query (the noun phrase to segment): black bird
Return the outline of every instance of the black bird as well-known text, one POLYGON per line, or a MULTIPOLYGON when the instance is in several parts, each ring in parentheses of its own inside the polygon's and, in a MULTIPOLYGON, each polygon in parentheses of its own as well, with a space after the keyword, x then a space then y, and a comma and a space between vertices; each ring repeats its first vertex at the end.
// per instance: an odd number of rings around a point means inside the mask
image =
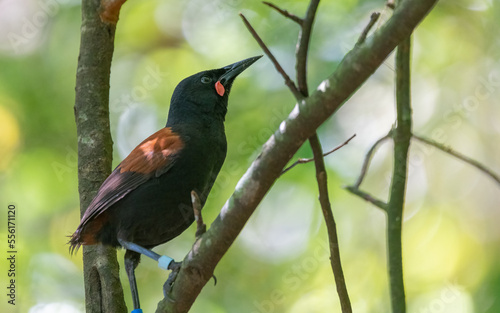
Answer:
POLYGON ((172 259, 154 253, 149 249, 166 242, 179 235, 191 225, 194 220, 191 199, 191 191, 196 191, 203 206, 225 159, 227 147, 224 124, 230 90, 234 79, 262 56, 257 56, 217 69, 200 72, 181 81, 173 92, 166 127, 158 131, 139 144, 113 171, 103 183, 84 214, 78 227, 69 240, 71 253, 82 245, 100 244, 127 249, 124 258, 126 271, 129 278, 135 312, 141 312, 134 271, 140 260, 140 253, 159 261, 160 267, 167 268, 172 259))

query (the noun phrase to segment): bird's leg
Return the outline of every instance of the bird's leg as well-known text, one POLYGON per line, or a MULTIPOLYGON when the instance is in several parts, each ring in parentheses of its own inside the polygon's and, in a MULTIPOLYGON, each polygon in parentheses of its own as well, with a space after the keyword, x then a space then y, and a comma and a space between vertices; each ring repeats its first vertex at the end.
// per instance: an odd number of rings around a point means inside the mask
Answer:
POLYGON ((201 203, 198 195, 195 190, 191 191, 191 198, 192 204, 195 220, 197 224, 197 230, 195 234, 196 238, 197 239, 206 232, 206 226, 203 221, 203 219, 201 213, 201 203))
POLYGON ((137 244, 120 239, 118 239, 121 246, 127 250, 125 254, 125 266, 128 277, 133 299, 134 311, 131 313, 142 313, 140 306, 134 271, 140 260, 140 255, 142 254, 158 262, 158 266, 166 270, 171 270, 169 277, 164 285, 164 294, 167 295, 167 286, 169 291, 181 267, 181 262, 175 262, 172 258, 162 255, 160 255, 151 250, 145 248, 137 244))
MULTIPOLYGON (((206 231, 206 225, 203 221, 201 210, 201 203, 198 195, 194 189, 191 193, 191 197, 194 214, 197 225, 197 230, 195 234, 197 241, 206 231)), ((167 281, 164 285, 164 294, 166 297, 166 287, 168 283, 170 283, 168 291, 170 291, 172 285, 175 280, 177 274, 174 275, 174 270, 170 275, 167 281)), ((215 275, 213 275, 214 281, 214 285, 218 284, 217 283, 217 279, 215 275)))
POLYGON ((140 305, 138 291, 135 276, 135 269, 140 261, 140 254, 130 250, 127 250, 124 257, 124 262, 126 271, 129 281, 132 297, 134 308, 134 312, 142 312, 140 309, 140 305))
MULTIPOLYGON (((191 193, 191 198, 194 215, 197 226, 197 230, 195 234, 197 240, 206 232, 206 224, 204 224, 201 212, 201 202, 197 192, 193 190, 191 193)), ((173 262, 168 266, 172 271, 169 276, 163 287, 164 292, 164 296, 167 297, 170 292, 175 281, 178 273, 181 267, 181 262, 173 262)), ((216 281, 215 275, 214 280, 216 281)))
POLYGON ((130 250, 146 256, 158 262, 158 266, 163 269, 167 270, 170 269, 170 264, 175 261, 171 258, 167 256, 158 254, 153 251, 131 242, 126 241, 121 239, 117 239, 122 247, 128 250, 130 250))

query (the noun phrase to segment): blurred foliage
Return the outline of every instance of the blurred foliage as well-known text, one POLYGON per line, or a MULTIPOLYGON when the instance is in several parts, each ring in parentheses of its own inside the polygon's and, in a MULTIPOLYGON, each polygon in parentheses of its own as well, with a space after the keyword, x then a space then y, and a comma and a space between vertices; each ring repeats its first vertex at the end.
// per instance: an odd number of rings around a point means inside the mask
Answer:
MULTIPOLYGON (((73 114, 75 75, 79 46, 80 8, 77 0, 1 0, 0 7, 0 196, 2 209, 12 202, 18 206, 18 312, 82 312, 84 300, 81 254, 70 257, 65 241, 80 221, 77 187, 76 131, 73 114)), ((243 11, 290 75, 294 76, 294 52, 298 28, 258 1, 227 0, 205 1, 144 0, 127 2, 122 10, 116 36, 116 47, 112 70, 110 103, 115 165, 141 140, 164 125, 172 89, 183 78, 201 70, 222 66, 261 53, 237 15, 243 11)), ((404 228, 404 262, 409 312, 500 312, 500 227, 500 187, 473 167, 418 142, 412 142, 404 228)), ((313 165, 297 166, 276 183, 216 270, 218 286, 206 285, 191 312, 340 312, 328 258, 326 233, 317 199, 313 165)), ((450 146, 500 172, 500 49, 500 2, 491 0, 442 0, 418 28, 414 36, 413 83, 414 131, 450 146)), ((385 216, 381 211, 342 190, 341 186, 355 182, 365 153, 374 141, 386 134, 394 120, 393 61, 391 57, 343 107, 318 130, 325 151, 357 133, 352 143, 327 158, 330 191, 337 222, 346 281, 355 312, 389 312, 385 251, 385 216)), ((262 59, 235 81, 226 124, 229 148, 227 160, 204 210, 206 221, 212 221, 259 150, 295 103, 268 59, 262 59)), ((383 1, 354 0, 346 1, 324 1, 320 5, 312 39, 308 73, 312 89, 333 72, 345 53, 350 50, 374 10, 382 11, 382 21, 391 16, 383 1)), ((162 296, 162 285, 167 276, 153 262, 145 258, 136 273, 144 312, 153 312, 162 296)), ((392 151, 388 142, 376 154, 363 189, 385 199, 389 189, 392 151)), ((190 228, 181 236, 155 250, 181 260, 194 240, 194 228, 190 228)), ((307 1, 277 1, 278 5, 302 16, 307 1)), ((295 157, 311 157, 311 152, 306 144, 295 157)), ((122 279, 129 307, 131 300, 123 270, 122 279)), ((1 259, 0 276, 5 277, 7 263, 1 259)), ((0 311, 7 312, 12 309, 3 298, 0 311)), ((0 227, 0 243, 5 244, 6 230, 0 227)))

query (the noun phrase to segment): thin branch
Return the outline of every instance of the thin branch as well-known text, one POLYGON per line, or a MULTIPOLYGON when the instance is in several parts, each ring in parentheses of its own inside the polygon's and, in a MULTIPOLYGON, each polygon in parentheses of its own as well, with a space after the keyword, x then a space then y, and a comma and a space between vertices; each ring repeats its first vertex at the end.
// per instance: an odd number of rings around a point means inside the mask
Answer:
MULTIPOLYGON (((399 44, 396 53, 396 100, 397 122, 393 133, 394 147, 393 172, 389 200, 387 207, 387 257, 391 298, 392 312, 406 313, 406 303, 402 259, 402 228, 403 212, 405 204, 405 198, 407 175, 408 154, 410 145, 412 122, 411 95, 411 72, 410 68, 411 48, 411 37, 409 36, 399 44)), ((399 1, 398 7, 404 2, 399 1)))
POLYGON ((357 41, 356 46, 358 46, 362 44, 365 41, 368 34, 372 27, 373 27, 380 16, 380 13, 378 12, 373 12, 370 17, 370 20, 368 24, 364 29, 357 41))
POLYGON ((296 57, 296 72, 297 82, 298 88, 303 97, 307 97, 309 95, 307 83, 307 63, 310 40, 311 35, 315 17, 317 9, 319 4, 319 0, 311 0, 307 10, 306 15, 303 21, 299 35, 299 41, 297 46, 296 57))
POLYGON ((324 122, 341 107, 344 102, 370 77, 399 43, 411 34, 413 30, 431 10, 438 0, 406 0, 396 9, 392 17, 373 34, 373 39, 348 53, 331 76, 321 83, 322 88, 315 90, 309 97, 298 103, 291 114, 282 124, 281 130, 277 130, 262 147, 261 152, 237 184, 234 192, 221 210, 219 215, 186 256, 169 297, 161 301, 158 305, 157 312, 187 312, 207 282, 211 279, 215 268, 237 237, 258 205, 281 174, 282 170, 299 148, 316 130, 324 122))
MULTIPOLYGON (((299 159, 289 166, 282 171, 281 175, 288 171, 294 167, 299 164, 303 164, 308 163, 314 161, 314 158, 299 158, 299 159)), ((341 144, 327 152, 323 154, 323 157, 325 157, 338 150, 348 144, 356 135, 357 134, 355 134, 351 136, 351 137, 341 144)))
MULTIPOLYGON (((335 220, 332 211, 328 193, 327 177, 322 148, 316 131, 309 139, 310 145, 313 152, 319 195, 319 199, 328 233, 330 252, 330 260, 342 311, 344 313, 351 313, 352 309, 346 285, 342 267, 337 233, 335 220)), ((313 25, 317 9, 319 5, 319 0, 311 0, 301 26, 296 53, 296 74, 299 92, 306 99, 309 95, 307 80, 307 66, 308 54, 313 25)))
POLYGON ((337 292, 339 296, 341 307, 343 313, 351 313, 352 309, 344 277, 341 261, 336 224, 331 207, 328 191, 327 177, 322 150, 317 133, 316 133, 308 139, 314 156, 319 195, 319 200, 327 229, 329 241, 330 253, 330 261, 335 281, 337 292))
MULTIPOLYGON (((309 140, 314 154, 315 154, 314 160, 316 165, 316 173, 320 196, 320 202, 327 227, 329 239, 331 256, 331 263, 342 308, 343 312, 350 313, 352 311, 342 270, 340 256, 336 227, 328 197, 328 191, 326 173, 322 152, 317 133, 314 133, 309 140)), ((306 17, 300 21, 301 28, 296 56, 297 79, 299 87, 298 90, 290 79, 286 74, 274 57, 270 57, 278 71, 282 74, 289 87, 294 86, 290 89, 298 101, 302 100, 308 96, 307 78, 306 72, 307 68, 307 56, 311 33, 316 11, 319 4, 319 0, 312 0, 306 13, 306 17)), ((265 53, 272 56, 270 52, 254 30, 244 16, 240 14, 247 27, 259 44, 265 53)), ((278 8, 270 3, 265 3, 277 10, 285 16, 293 19, 289 13, 278 8)))
POLYGON ((295 84, 286 73, 274 56, 248 21, 244 15, 241 13, 239 14, 247 28, 259 45, 266 55, 267 55, 274 65, 276 69, 282 76, 285 81, 285 83, 297 99, 303 98, 295 85, 295 84))
POLYGON ((468 157, 456 151, 449 147, 437 142, 430 139, 419 136, 413 134, 413 138, 414 138, 422 142, 435 147, 442 151, 451 155, 475 167, 482 172, 487 175, 494 180, 500 185, 500 176, 495 173, 484 165, 479 162, 468 157))
POLYGON ((391 129, 388 134, 387 134, 381 138, 376 141, 369 150, 366 155, 362 166, 361 172, 357 180, 353 186, 355 188, 359 188, 364 178, 365 177, 369 166, 373 155, 375 151, 379 144, 388 139, 391 138, 392 134, 392 129, 391 129))
POLYGON ((300 25, 302 25, 303 21, 303 19, 295 15, 290 13, 286 10, 284 10, 278 7, 272 3, 265 1, 263 1, 263 4, 267 5, 281 14, 285 17, 290 19, 300 25))
POLYGON ((358 196, 366 201, 371 203, 381 209, 385 211, 387 211, 387 203, 386 203, 359 189, 355 186, 345 186, 344 188, 350 192, 358 196))

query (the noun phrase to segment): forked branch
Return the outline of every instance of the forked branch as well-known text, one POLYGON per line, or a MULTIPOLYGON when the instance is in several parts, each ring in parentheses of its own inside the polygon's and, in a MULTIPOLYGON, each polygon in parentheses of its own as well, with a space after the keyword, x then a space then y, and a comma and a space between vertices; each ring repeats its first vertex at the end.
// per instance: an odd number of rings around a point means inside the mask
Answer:
POLYGON ((359 47, 350 51, 336 68, 335 72, 321 83, 322 88, 316 90, 307 98, 297 104, 288 118, 283 121, 281 130, 277 130, 263 146, 260 154, 248 169, 237 185, 233 194, 228 200, 211 226, 200 238, 184 260, 170 295, 158 304, 157 312, 187 312, 199 294, 204 285, 211 279, 214 269, 236 238, 258 205, 281 174, 282 170, 303 143, 315 133, 316 129, 340 107, 376 70, 399 43, 407 37, 432 8, 438 0, 405 0, 396 9, 393 16, 372 35, 372 39, 359 47))
MULTIPOLYGON (((296 166, 296 165, 309 163, 314 161, 314 158, 299 158, 299 159, 283 170, 281 174, 282 175, 288 171, 296 166)), ((327 152, 323 154, 323 158, 338 150, 348 144, 356 135, 357 134, 354 134, 348 139, 346 141, 327 152)))
POLYGON ((467 156, 456 151, 449 147, 437 142, 427 138, 413 134, 412 137, 424 143, 435 147, 440 150, 453 156, 475 167, 482 172, 491 178, 499 184, 500 184, 500 176, 495 173, 490 169, 483 164, 467 156))

